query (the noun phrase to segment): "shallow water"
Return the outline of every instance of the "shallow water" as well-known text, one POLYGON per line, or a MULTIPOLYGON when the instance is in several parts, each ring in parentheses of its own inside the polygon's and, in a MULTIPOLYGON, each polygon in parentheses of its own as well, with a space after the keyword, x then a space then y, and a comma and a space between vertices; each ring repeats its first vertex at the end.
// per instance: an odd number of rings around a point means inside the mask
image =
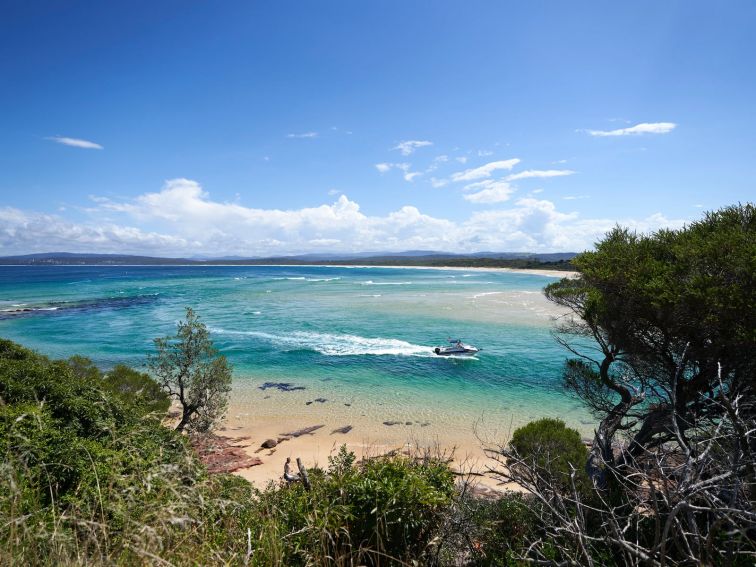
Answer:
POLYGON ((142 367, 154 337, 171 334, 186 305, 194 308, 209 327, 216 345, 234 364, 233 408, 247 408, 252 416, 263 400, 275 401, 285 411, 300 412, 304 400, 322 397, 343 407, 360 406, 361 415, 376 420, 409 419, 454 427, 480 419, 516 425, 540 416, 559 416, 584 433, 589 422, 585 413, 560 387, 560 372, 566 355, 549 334, 558 311, 542 297, 541 289, 555 278, 525 273, 397 268, 230 266, 198 267, 48 267, 0 267, 0 335, 57 358, 80 353, 107 367, 119 362, 142 367), (458 337, 483 349, 474 359, 449 359, 433 355, 432 348, 449 339, 458 337), (266 399, 258 388, 265 381, 286 382, 306 387, 306 394, 277 393, 266 399))

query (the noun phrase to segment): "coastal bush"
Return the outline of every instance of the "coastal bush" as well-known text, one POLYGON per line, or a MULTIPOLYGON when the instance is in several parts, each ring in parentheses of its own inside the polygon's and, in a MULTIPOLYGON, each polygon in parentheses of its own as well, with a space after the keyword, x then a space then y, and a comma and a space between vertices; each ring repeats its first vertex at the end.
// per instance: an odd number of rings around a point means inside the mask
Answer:
MULTIPOLYGON (((298 482, 290 486, 271 484, 265 491, 256 491, 246 480, 228 475, 209 475, 189 445, 187 437, 162 425, 160 419, 107 383, 106 374, 85 358, 55 361, 0 339, 0 486, 0 564, 57 565, 128 565, 152 563, 182 565, 310 565, 353 564, 382 565, 425 558, 454 497, 454 476, 444 461, 400 456, 374 458, 359 462, 344 448, 331 459, 327 469, 310 469, 311 491, 298 482)), ((139 383, 145 375, 123 371, 129 384, 139 383)))
POLYGON ((373 458, 356 463, 354 455, 342 448, 326 470, 310 470, 311 491, 298 483, 282 489, 271 485, 260 497, 260 512, 268 521, 261 526, 260 539, 268 542, 266 549, 275 554, 275 559, 289 565, 306 565, 321 562, 325 556, 349 564, 380 565, 423 558, 430 549, 429 545, 442 521, 454 494, 454 475, 446 464, 438 460, 393 456, 373 458), (275 545, 276 538, 289 533, 288 546, 275 545))
MULTIPOLYGON (((558 419, 543 418, 519 428, 515 431, 510 442, 511 447, 519 458, 526 462, 528 470, 544 476, 544 480, 556 483, 563 492, 572 492, 572 476, 577 489, 584 490, 589 487, 589 480, 585 472, 585 465, 588 455, 588 451, 579 434, 576 430, 567 427, 563 421, 558 419)), ((512 468, 517 468, 517 463, 512 463, 512 468)), ((526 467, 520 467, 524 472, 526 467)))
POLYGON ((170 398, 148 374, 140 372, 122 364, 117 365, 109 371, 103 372, 88 358, 76 354, 66 361, 79 379, 88 380, 93 383, 99 381, 101 388, 116 395, 123 403, 132 406, 131 411, 137 411, 143 414, 155 412, 161 415, 166 413, 170 405, 170 398))
POLYGON ((478 495, 463 483, 447 513, 444 523, 436 537, 438 541, 435 557, 427 563, 434 566, 447 565, 474 565, 483 567, 504 566, 518 566, 523 564, 521 560, 522 551, 530 540, 538 536, 538 518, 532 508, 538 503, 523 493, 509 491, 495 497, 478 495))
MULTIPOLYGON (((0 563, 64 563, 81 554, 94 560, 126 545, 130 539, 144 527, 149 517, 166 516, 192 492, 180 488, 200 484, 207 478, 204 469, 188 447, 185 438, 162 426, 159 420, 134 409, 139 406, 124 401, 106 388, 100 371, 84 359, 74 360, 75 366, 63 361, 53 361, 7 341, 0 340, 0 480, 7 490, 0 490, 0 539, 3 545, 0 563)), ((195 493, 190 500, 198 500, 195 493)))

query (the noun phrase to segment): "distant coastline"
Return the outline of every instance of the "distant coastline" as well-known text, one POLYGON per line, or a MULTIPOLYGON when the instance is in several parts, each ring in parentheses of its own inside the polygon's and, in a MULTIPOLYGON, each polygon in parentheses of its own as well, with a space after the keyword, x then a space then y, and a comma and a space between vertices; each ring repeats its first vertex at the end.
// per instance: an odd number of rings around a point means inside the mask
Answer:
POLYGON ((353 257, 319 257, 315 255, 280 257, 238 259, 234 258, 202 259, 172 258, 126 255, 55 253, 37 254, 0 257, 0 265, 7 266, 193 266, 319 266, 410 267, 447 269, 452 268, 468 269, 477 268, 574 272, 575 269, 571 262, 575 253, 536 254, 504 253, 457 255, 439 253, 407 253, 396 255, 384 255, 353 257))

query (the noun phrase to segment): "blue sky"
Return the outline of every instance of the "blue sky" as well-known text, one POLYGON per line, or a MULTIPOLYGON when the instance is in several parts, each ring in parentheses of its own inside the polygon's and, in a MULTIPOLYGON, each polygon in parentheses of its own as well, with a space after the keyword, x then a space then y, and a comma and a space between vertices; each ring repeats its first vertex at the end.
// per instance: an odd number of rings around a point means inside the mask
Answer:
POLYGON ((756 4, 752 2, 424 2, 244 2, 5 2, 0 20, 0 255, 55 250, 183 255, 259 255, 284 253, 424 249, 468 251, 575 251, 585 249, 616 222, 643 231, 680 225, 720 206, 753 200, 756 175, 756 4))

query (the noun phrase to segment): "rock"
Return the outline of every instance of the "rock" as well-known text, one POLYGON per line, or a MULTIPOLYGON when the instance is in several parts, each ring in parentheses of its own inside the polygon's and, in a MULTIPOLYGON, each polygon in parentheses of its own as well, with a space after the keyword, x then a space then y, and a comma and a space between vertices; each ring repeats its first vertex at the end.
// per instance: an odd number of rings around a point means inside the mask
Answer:
POLYGON ((383 424, 387 426, 399 425, 403 422, 397 421, 384 421, 383 424))
POLYGON ((306 402, 306 405, 310 405, 315 402, 322 403, 328 402, 327 401, 327 399, 323 398, 316 398, 315 400, 306 402))
POLYGON ((405 422, 405 425, 412 425, 413 423, 412 421, 409 421, 405 422))
POLYGON ((353 429, 353 426, 349 425, 347 425, 333 430, 331 434, 340 433, 345 434, 349 432, 353 429))
POLYGON ((290 383, 282 382, 266 382, 258 388, 264 391, 270 388, 276 389, 280 391, 288 392, 307 389, 303 386, 296 386, 290 383))
POLYGON ((241 448, 231 445, 232 439, 211 434, 190 436, 190 442, 202 461, 207 467, 209 473, 226 473, 262 464, 262 460, 256 457, 251 457, 241 448))
POLYGON ((345 406, 350 407, 351 407, 351 403, 344 403, 345 406))
POLYGON ((262 448, 266 449, 270 449, 276 447, 278 443, 277 440, 273 439, 266 439, 261 445, 262 448))
POLYGON ((293 432, 282 434, 283 436, 290 437, 294 437, 296 438, 306 434, 309 435, 313 434, 313 432, 325 426, 323 425, 314 425, 316 426, 311 426, 300 429, 293 432))
POLYGON ((430 425, 430 422, 424 422, 420 424, 422 428, 423 427, 426 427, 430 425))

